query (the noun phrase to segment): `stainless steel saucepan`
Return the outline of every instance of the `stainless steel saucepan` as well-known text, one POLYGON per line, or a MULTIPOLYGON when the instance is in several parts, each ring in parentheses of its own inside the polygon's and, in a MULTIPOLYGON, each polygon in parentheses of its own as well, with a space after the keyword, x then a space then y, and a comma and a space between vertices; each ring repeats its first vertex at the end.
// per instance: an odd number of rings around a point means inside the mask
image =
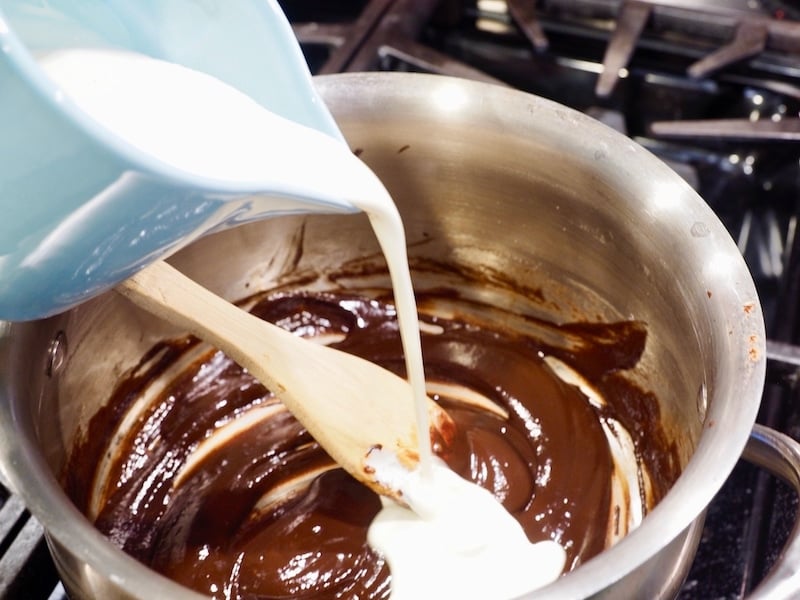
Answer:
MULTIPOLYGON (((556 320, 637 318, 648 324, 646 353, 631 377, 658 396, 666 431, 677 449, 683 472, 671 491, 636 530, 613 547, 530 598, 669 598, 677 592, 694 555, 706 508, 743 453, 800 486, 797 445, 779 434, 754 426, 765 374, 765 333, 759 301, 751 277, 733 241, 705 202, 667 166, 625 137, 579 113, 546 100, 495 86, 436 76, 391 73, 338 75, 317 79, 319 88, 350 144, 387 184, 404 218, 413 261, 440 260, 493 281, 516 282, 518 292, 500 293, 491 286, 477 292, 484 299, 556 320)), ((45 321, 0 325, 0 456, 4 473, 43 524, 66 587, 72 598, 200 598, 135 562, 103 538, 72 506, 56 482, 71 443, 109 394, 113 384, 153 342, 177 332, 111 293, 45 321)), ((287 215, 208 236, 172 257, 175 266, 227 298, 238 299, 302 273, 320 272, 380 256, 364 216, 287 215)), ((784 560, 761 592, 789 598, 798 552, 792 541, 784 560)), ((414 281, 417 286, 437 285, 428 273, 414 281)))

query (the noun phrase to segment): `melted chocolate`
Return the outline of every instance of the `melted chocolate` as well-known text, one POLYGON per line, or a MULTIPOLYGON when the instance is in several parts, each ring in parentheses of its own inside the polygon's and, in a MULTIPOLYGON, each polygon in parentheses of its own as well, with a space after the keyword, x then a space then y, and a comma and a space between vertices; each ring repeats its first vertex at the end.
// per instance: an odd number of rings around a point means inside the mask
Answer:
MULTIPOLYGON (((196 590, 221 598, 387 598, 390 574, 385 562, 366 543, 366 529, 381 505, 378 497, 343 472, 261 384, 221 353, 188 339, 158 344, 117 388, 108 404, 92 419, 86 437, 75 447, 64 476, 65 488, 79 508, 92 516, 90 496, 101 458, 109 452, 112 465, 99 500, 95 526, 124 550, 156 570, 196 590), (195 355, 150 403, 116 448, 108 446, 120 422, 147 387, 194 351, 195 355), (230 439, 197 464, 186 467, 188 457, 216 431, 253 410, 267 416, 230 439), (277 501, 267 496, 299 480, 308 482, 277 501)), ((427 380, 462 385, 491 399, 510 412, 507 420, 466 405, 457 398, 438 397, 458 426, 453 440, 434 440, 434 449, 455 471, 491 490, 522 525, 531 540, 556 539, 567 549, 569 570, 604 550, 611 511, 609 485, 614 466, 600 420, 614 417, 627 428, 653 484, 653 501, 660 499, 677 476, 677 465, 660 428, 657 399, 628 383, 619 372, 636 364, 645 344, 644 325, 634 322, 603 325, 574 324, 561 327, 564 336, 582 340, 568 348, 555 348, 532 337, 460 320, 424 315, 423 350, 427 380), (609 404, 601 409, 592 406, 578 389, 561 381, 543 361, 544 354, 555 355, 591 380, 609 404)), ((343 339, 332 345, 404 374, 403 356, 392 307, 386 300, 339 293, 281 293, 261 298, 251 312, 303 335, 336 334, 343 339)), ((424 295, 419 298, 421 308, 435 301, 424 295)))

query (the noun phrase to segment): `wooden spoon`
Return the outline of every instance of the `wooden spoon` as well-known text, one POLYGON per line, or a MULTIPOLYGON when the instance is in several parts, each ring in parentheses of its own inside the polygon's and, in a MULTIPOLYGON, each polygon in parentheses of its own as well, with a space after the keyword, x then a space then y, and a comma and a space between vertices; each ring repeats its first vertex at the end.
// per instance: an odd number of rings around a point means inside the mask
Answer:
MULTIPOLYGON (((254 316, 212 293, 164 262, 155 262, 119 285, 116 290, 146 310, 190 332, 221 350, 247 370, 277 396, 335 461, 358 480, 377 492, 400 500, 400 492, 378 482, 373 469, 366 466, 365 461, 371 451, 378 447, 394 452, 403 466, 413 468, 419 463, 419 445, 411 387, 406 380, 375 364, 350 354, 305 340, 254 316)), ((446 436, 454 427, 450 417, 429 398, 428 413, 432 429, 446 436)))

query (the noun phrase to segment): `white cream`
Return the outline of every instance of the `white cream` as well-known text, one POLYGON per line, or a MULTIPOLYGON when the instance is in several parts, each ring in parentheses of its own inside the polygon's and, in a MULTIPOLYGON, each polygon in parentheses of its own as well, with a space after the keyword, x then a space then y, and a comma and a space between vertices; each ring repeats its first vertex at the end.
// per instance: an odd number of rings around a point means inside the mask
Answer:
MULTIPOLYGON (((40 64, 51 79, 61 88, 56 98, 67 97, 92 119, 110 132, 153 158, 194 175, 234 182, 265 183, 276 180, 303 182, 313 177, 308 166, 325 154, 343 154, 341 142, 330 139, 329 146, 320 132, 298 125, 265 109, 247 95, 209 75, 172 63, 129 52, 92 49, 57 50, 40 58, 40 64)), ((317 169, 328 168, 321 161, 317 169)))
MULTIPOLYGON (((135 54, 103 50, 67 50, 45 56, 40 63, 66 96, 103 127, 150 156, 183 171, 207 178, 248 183, 267 183, 277 174, 283 182, 297 182, 297 189, 308 189, 311 179, 319 192, 349 202, 367 212, 389 266, 410 381, 415 394, 418 431, 429 431, 418 320, 409 270, 402 221, 390 196, 376 176, 341 143, 325 135, 272 114, 244 94, 210 76, 174 64, 135 54)), ((431 597, 510 598, 549 582, 561 575, 565 559, 564 550, 555 542, 530 544, 520 526, 486 490, 464 480, 433 460, 428 434, 420 435, 421 468, 414 472, 398 471, 377 456, 370 456, 380 477, 400 477, 399 486, 414 512, 389 502, 370 528, 370 543, 386 556, 392 570, 392 595, 394 599, 431 597)))
POLYGON ((420 598, 458 598, 462 600, 509 600, 553 582, 562 574, 566 560, 565 550, 555 541, 530 542, 521 526, 487 490, 460 477, 437 459, 433 460, 429 474, 420 470, 408 471, 390 453, 378 449, 370 455, 368 462, 392 484, 403 490, 403 497, 410 509, 385 498, 383 508, 372 522, 368 532, 368 543, 385 556, 392 574, 392 600, 416 600, 420 598))

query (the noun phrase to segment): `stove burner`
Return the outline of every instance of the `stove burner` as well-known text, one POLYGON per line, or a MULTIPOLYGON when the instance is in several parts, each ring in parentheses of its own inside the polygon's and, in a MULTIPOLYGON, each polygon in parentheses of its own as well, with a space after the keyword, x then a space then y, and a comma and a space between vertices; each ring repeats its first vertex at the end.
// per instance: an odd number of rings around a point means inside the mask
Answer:
POLYGON ((44 539, 42 526, 28 512, 21 498, 13 494, 0 473, 0 598, 11 600, 17 598, 59 600, 67 600, 51 559, 44 539))
POLYGON ((612 37, 603 62, 605 67, 598 81, 596 91, 601 98, 610 95, 621 70, 626 67, 647 24, 651 23, 653 32, 662 32, 666 34, 687 36, 686 42, 697 45, 690 37, 699 36, 702 42, 718 46, 686 69, 691 78, 703 78, 728 66, 768 51, 792 54, 800 54, 800 23, 787 20, 787 9, 774 9, 772 15, 746 2, 721 3, 672 0, 549 0, 548 6, 555 10, 614 23, 612 37))

